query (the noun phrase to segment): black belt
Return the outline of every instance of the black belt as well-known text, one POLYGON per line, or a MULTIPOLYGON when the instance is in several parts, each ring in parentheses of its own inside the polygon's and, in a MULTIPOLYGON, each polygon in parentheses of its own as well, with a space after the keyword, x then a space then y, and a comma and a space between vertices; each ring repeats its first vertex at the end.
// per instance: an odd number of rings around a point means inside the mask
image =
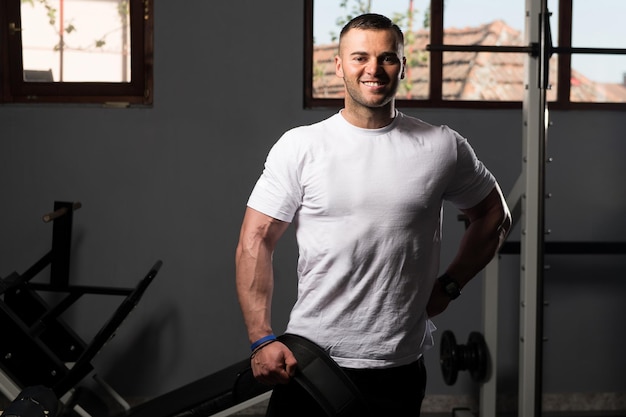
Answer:
POLYGON ((348 417, 357 416, 362 417, 367 416, 369 412, 361 393, 353 382, 330 356, 323 349, 313 342, 301 336, 290 334, 279 335, 278 340, 287 346, 293 353, 298 362, 297 368, 294 380, 311 395, 330 417, 348 417))

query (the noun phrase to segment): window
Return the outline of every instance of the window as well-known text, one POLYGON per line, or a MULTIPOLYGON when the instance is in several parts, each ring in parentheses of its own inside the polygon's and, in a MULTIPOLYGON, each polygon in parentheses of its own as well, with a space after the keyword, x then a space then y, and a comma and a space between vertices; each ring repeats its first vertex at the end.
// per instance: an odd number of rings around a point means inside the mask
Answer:
MULTIPOLYGON (((614 0, 575 0, 571 8, 571 45, 573 49, 571 56, 571 85, 569 97, 570 102, 626 102, 626 54, 594 52, 584 53, 576 53, 577 50, 593 49, 601 46, 607 52, 619 52, 619 48, 626 49, 626 27, 623 20, 626 15, 626 2, 614 0)), ((572 0, 565 2, 571 4, 572 0)))
MULTIPOLYGON (((398 105, 405 107, 454 107, 519 108, 524 97, 525 62, 533 45, 525 45, 524 35, 526 0, 312 0, 305 0, 305 107, 340 107, 343 103, 343 84, 334 74, 334 60, 339 32, 346 21, 357 14, 368 11, 386 14, 402 28, 406 35, 407 75, 398 92, 398 105)), ((547 98, 551 108, 626 109, 626 27, 618 21, 626 14, 626 3, 621 0, 548 0, 551 40, 553 48, 549 66, 547 98), (615 23, 606 22, 607 10, 611 16, 615 23)))
POLYGON ((103 103, 122 106, 133 104, 152 105, 153 10, 151 0, 4 0, 0 7, 0 53, 2 57, 0 69, 0 103, 103 103))

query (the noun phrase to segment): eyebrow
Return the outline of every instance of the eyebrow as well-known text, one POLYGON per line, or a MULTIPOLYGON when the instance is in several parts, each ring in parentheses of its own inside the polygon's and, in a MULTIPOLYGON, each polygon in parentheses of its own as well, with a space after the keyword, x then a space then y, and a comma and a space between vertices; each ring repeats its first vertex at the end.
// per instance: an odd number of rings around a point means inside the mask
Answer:
MULTIPOLYGON (((377 57, 388 57, 390 56, 398 58, 399 56, 396 52, 388 51, 382 53, 377 57)), ((363 51, 356 51, 349 54, 350 56, 354 56, 361 55, 361 56, 366 55, 371 55, 367 52, 363 51)))

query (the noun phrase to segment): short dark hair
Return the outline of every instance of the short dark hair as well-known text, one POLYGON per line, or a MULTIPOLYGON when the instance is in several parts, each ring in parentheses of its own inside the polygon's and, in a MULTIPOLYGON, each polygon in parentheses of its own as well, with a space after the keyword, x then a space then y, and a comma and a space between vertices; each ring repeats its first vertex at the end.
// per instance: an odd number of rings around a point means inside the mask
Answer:
POLYGON ((381 30, 392 29, 395 33, 399 44, 404 46, 404 36, 400 27, 387 17, 383 15, 374 13, 364 13, 350 20, 342 29, 340 33, 340 40, 350 29, 381 30))

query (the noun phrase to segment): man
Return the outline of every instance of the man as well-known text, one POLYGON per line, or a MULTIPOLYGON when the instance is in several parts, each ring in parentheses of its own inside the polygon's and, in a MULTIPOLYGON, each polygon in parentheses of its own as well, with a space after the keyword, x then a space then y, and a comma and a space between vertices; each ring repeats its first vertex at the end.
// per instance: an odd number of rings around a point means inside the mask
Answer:
POLYGON ((289 384, 298 363, 290 350, 273 336, 270 311, 273 288, 272 255, 275 245, 291 222, 295 225, 299 251, 298 268, 298 297, 290 316, 287 332, 306 337, 321 346, 347 373, 363 393, 374 416, 419 416, 426 380, 422 355, 433 343, 430 318, 442 312, 468 282, 490 261, 507 235, 511 222, 510 214, 496 180, 475 155, 467 141, 448 127, 431 125, 395 110, 395 95, 406 66, 402 31, 385 16, 367 13, 350 21, 341 32, 335 72, 345 83, 345 106, 340 112, 323 121, 287 131, 270 151, 262 174, 248 201, 236 254, 237 291, 253 352, 251 364, 255 377, 263 383, 275 385, 267 416, 324 416, 323 411, 294 384, 289 384), (455 258, 438 279, 442 201, 450 201, 470 219, 455 258))

